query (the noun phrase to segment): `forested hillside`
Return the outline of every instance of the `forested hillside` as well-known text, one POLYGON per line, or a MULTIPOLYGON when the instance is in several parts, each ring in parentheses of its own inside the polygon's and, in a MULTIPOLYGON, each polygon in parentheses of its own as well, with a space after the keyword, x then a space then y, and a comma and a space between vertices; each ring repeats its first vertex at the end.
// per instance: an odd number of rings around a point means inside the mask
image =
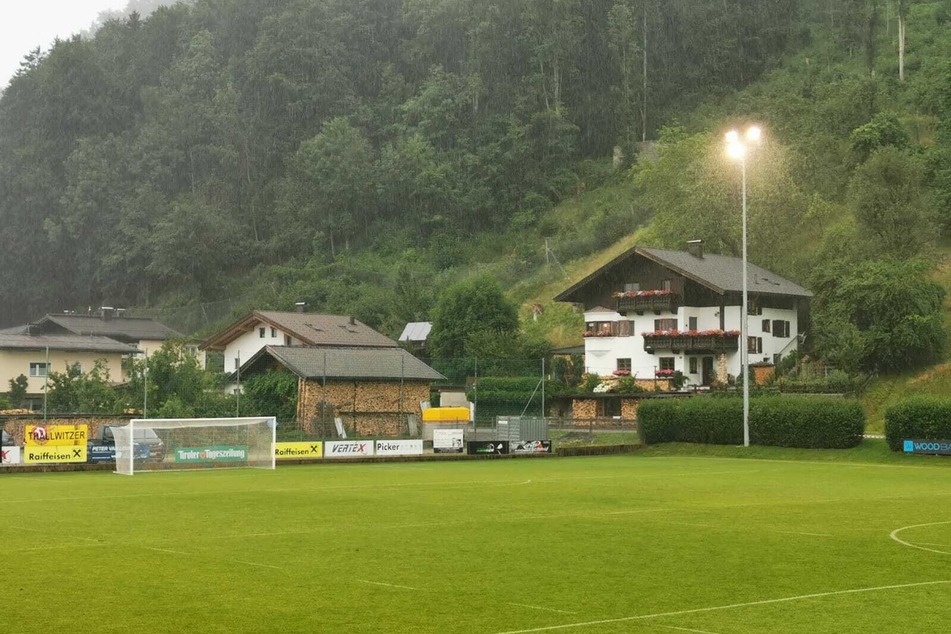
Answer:
POLYGON ((46 311, 106 303, 131 307, 185 306, 236 298, 259 307, 287 308, 301 299, 313 310, 348 312, 394 335, 406 321, 428 318, 440 289, 474 271, 491 273, 522 299, 563 272, 548 261, 577 272, 585 258, 636 231, 643 244, 680 248, 686 239, 704 238, 713 252, 740 253, 739 171, 724 158, 722 133, 732 125, 761 124, 767 141, 749 160, 750 258, 816 291, 809 347, 848 370, 893 370, 938 359, 946 337, 940 313, 944 292, 928 278, 947 225, 951 193, 951 0, 612 0, 201 0, 159 9, 148 18, 108 22, 92 39, 61 42, 43 57, 29 58, 0 101, 0 323, 23 321, 46 311))
MULTIPOLYGON (((370 324, 386 328, 429 311, 435 290, 459 268, 517 250, 534 255, 558 227, 545 225, 545 214, 557 201, 600 183, 616 144, 631 158, 637 141, 651 137, 668 117, 750 83, 805 38, 798 3, 785 0, 705 2, 534 0, 202 0, 159 9, 145 20, 136 16, 107 23, 90 39, 63 40, 42 56, 30 55, 0 101, 0 324, 24 321, 47 311, 99 305, 170 306, 249 296, 260 306, 306 299, 314 310, 353 311, 370 324)), ((631 228, 612 221, 627 210, 604 210, 581 253, 607 244, 631 228)))

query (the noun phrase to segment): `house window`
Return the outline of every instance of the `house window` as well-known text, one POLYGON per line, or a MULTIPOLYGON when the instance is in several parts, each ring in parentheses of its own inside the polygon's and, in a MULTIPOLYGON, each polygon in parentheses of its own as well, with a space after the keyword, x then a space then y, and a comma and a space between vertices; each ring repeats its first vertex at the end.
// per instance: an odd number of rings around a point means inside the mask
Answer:
POLYGON ((774 337, 787 338, 790 336, 790 322, 785 320, 772 320, 772 333, 774 337))
POLYGON ((758 300, 749 300, 747 307, 747 315, 762 315, 762 308, 759 304, 758 300))
POLYGON ((629 320, 622 320, 618 322, 615 322, 616 326, 616 332, 617 336, 624 337, 632 336, 630 335, 633 330, 633 322, 629 320))
POLYGON ((771 326, 770 328, 771 323, 769 319, 766 319, 762 320, 762 332, 766 333, 770 333, 771 331, 771 326))
POLYGON ((29 375, 32 377, 47 377, 49 369, 49 364, 45 363, 41 363, 31 362, 30 365, 29 375))
POLYGON ((292 344, 290 335, 285 335, 284 340, 284 345, 287 346, 291 346, 292 344))
POLYGON ((605 321, 586 322, 586 332, 591 333, 595 336, 611 336, 613 331, 612 326, 613 322, 605 321))
POLYGON ((266 328, 262 327, 260 327, 259 330, 259 338, 265 338, 266 328))
POLYGON ((632 369, 632 358, 618 358, 616 362, 616 369, 619 371, 627 371, 629 374, 632 369))
POLYGON ((675 357, 660 357, 658 360, 659 364, 658 369, 661 370, 668 370, 673 371, 675 368, 675 357))
POLYGON ((635 292, 640 290, 640 284, 636 282, 624 283, 624 292, 635 292))
POLYGON ((678 319, 664 318, 666 319, 654 319, 654 331, 664 331, 677 330, 678 326, 678 319))
POLYGON ((697 357, 689 357, 689 374, 698 374, 698 361, 697 357))
POLYGON ((271 338, 275 338, 277 337, 277 333, 276 328, 273 327, 270 329, 271 333, 271 338))
POLYGON ((698 318, 696 317, 689 317, 688 320, 688 329, 691 330, 698 330, 698 318))
POLYGON ((750 336, 748 339, 748 353, 757 354, 762 352, 762 337, 754 337, 750 336))
POLYGON ((668 291, 672 290, 671 289, 671 280, 667 279, 668 280, 663 280, 661 283, 661 290, 668 291))

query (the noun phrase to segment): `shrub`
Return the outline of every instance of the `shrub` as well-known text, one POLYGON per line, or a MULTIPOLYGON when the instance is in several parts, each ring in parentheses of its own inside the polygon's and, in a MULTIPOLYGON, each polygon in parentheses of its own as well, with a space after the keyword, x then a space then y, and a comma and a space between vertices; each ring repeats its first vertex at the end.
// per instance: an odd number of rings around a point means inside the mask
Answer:
POLYGON ((951 399, 926 396, 917 396, 902 401, 888 408, 885 413, 885 434, 889 447, 894 451, 902 451, 902 441, 906 439, 937 440, 951 439, 951 399))
MULTIPOLYGON (((807 448, 842 448, 856 446, 861 440, 865 425, 864 413, 858 403, 850 400, 772 396, 753 399, 750 405, 750 440, 752 444, 807 448)), ((638 409, 639 427, 646 444, 675 441, 712 444, 739 444, 743 443, 742 400, 738 398, 691 397, 675 399, 655 399, 643 402, 638 409)))

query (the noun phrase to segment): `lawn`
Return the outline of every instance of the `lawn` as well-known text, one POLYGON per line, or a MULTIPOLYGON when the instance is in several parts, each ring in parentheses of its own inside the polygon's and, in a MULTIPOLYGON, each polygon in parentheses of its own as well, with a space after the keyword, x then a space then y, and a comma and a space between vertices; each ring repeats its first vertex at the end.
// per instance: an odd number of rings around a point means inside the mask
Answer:
POLYGON ((0 537, 3 555, 0 632, 336 632, 529 633, 703 632, 708 634, 944 631, 951 620, 951 460, 936 458, 865 460, 878 453, 867 448, 843 453, 761 450, 760 456, 737 459, 749 450, 697 448, 671 445, 606 457, 369 464, 326 464, 259 470, 149 473, 126 477, 105 472, 45 474, 0 473, 0 537))

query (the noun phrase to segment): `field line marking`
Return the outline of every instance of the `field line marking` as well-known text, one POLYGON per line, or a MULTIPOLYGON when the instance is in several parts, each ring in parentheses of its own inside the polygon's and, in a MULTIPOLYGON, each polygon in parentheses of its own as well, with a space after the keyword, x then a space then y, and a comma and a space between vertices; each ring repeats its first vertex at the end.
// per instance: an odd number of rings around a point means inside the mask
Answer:
POLYGON ((190 554, 185 552, 147 546, 140 546, 141 548, 154 551, 161 552, 176 554, 181 555, 188 555, 190 554))
POLYGON ((910 547, 938 554, 951 555, 951 552, 929 548, 906 541, 898 537, 898 533, 915 528, 951 524, 951 521, 941 521, 939 522, 934 522, 914 525, 898 528, 891 532, 889 536, 893 540, 903 545, 910 547))
POLYGON ((577 614, 577 612, 568 611, 526 604, 510 602, 507 602, 508 605, 538 610, 560 613, 565 614, 577 614))
POLYGON ((497 634, 528 634, 538 632, 559 630, 596 625, 609 624, 683 615, 750 607, 842 595, 864 593, 888 590, 946 584, 951 584, 951 580, 932 581, 862 588, 801 595, 725 605, 668 612, 566 624, 502 632, 497 634))
POLYGON ((240 560, 231 560, 235 562, 246 565, 258 567, 264 567, 277 570, 285 570, 281 567, 272 565, 246 561, 240 560))
POLYGON ((382 582, 378 582, 367 580, 357 579, 358 582, 366 584, 375 585, 393 588, 412 590, 416 591, 418 588, 403 585, 386 583, 382 582))
POLYGON ((661 627, 669 629, 695 633, 698 634, 717 634, 710 631, 680 627, 667 625, 657 624, 661 627))
POLYGON ((951 544, 938 543, 928 542, 919 542, 919 544, 926 545, 935 546, 943 548, 947 548, 951 549, 951 544))

